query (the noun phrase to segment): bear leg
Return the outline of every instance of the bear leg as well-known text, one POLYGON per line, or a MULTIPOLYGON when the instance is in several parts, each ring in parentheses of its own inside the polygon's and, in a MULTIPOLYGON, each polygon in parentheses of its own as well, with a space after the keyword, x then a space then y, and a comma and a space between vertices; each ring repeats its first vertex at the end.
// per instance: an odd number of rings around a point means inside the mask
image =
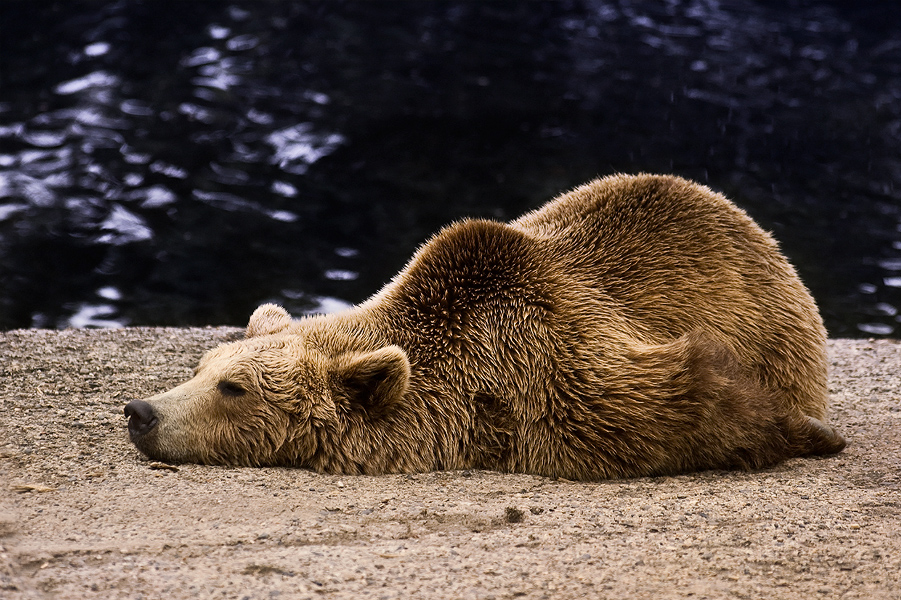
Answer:
POLYGON ((829 425, 816 418, 806 415, 802 415, 790 419, 788 426, 787 436, 794 450, 793 455, 802 456, 835 454, 844 449, 846 445, 845 439, 829 425))

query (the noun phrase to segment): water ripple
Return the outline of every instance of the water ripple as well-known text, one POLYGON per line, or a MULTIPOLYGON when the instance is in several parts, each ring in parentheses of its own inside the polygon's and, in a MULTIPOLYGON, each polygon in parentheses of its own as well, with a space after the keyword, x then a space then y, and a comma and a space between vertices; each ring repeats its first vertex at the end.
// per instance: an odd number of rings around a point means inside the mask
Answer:
POLYGON ((176 203, 177 199, 176 195, 169 189, 161 185, 155 185, 148 187, 135 190, 128 192, 123 195, 123 199, 129 201, 140 201, 140 207, 145 209, 158 208, 171 205, 176 203))
POLYGON ((305 174, 309 166, 324 157, 334 152, 345 140, 343 135, 336 133, 315 133, 313 123, 306 122, 272 132, 266 137, 266 141, 273 146, 275 151, 272 161, 287 172, 299 175, 305 174))
POLYGON ((274 220, 288 223, 293 222, 298 220, 298 215, 292 212, 284 210, 273 210, 263 206, 261 204, 241 198, 233 194, 222 192, 211 192, 199 190, 192 190, 192 196, 198 200, 206 204, 216 208, 232 212, 249 212, 262 214, 274 220))
POLYGON ((105 71, 96 71, 84 76, 61 83, 54 88, 55 92, 61 95, 69 95, 78 93, 92 88, 103 87, 115 87, 120 85, 120 78, 105 71))

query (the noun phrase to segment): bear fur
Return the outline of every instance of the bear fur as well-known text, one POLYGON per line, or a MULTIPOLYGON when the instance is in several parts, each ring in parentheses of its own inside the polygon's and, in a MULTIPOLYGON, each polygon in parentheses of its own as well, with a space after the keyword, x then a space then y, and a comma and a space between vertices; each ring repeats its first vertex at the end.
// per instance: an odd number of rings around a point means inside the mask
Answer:
POLYGON ((281 307, 264 304, 250 317, 245 339, 215 348, 202 357, 193 379, 171 391, 127 405, 131 440, 148 457, 169 462, 295 466, 335 474, 372 474, 479 468, 587 480, 669 474, 708 469, 759 469, 793 456, 832 454, 844 448, 844 439, 824 422, 827 408, 825 332, 815 303, 771 237, 721 194, 675 176, 617 175, 593 181, 510 223, 466 219, 442 230, 418 250, 405 268, 374 297, 342 313, 292 320, 281 307))

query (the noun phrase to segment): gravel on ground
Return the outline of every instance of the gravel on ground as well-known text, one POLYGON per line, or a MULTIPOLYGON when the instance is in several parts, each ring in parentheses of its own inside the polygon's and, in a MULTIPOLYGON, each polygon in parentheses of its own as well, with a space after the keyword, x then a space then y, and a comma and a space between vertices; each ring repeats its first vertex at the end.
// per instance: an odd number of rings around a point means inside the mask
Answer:
POLYGON ((709 471, 690 475, 588 483, 479 470, 370 477, 326 476, 299 469, 166 465, 147 460, 129 443, 122 408, 129 399, 148 397, 187 379, 202 352, 237 335, 237 328, 130 328, 114 330, 25 330, 0 333, 0 599, 298 598, 571 599, 598 598, 901 599, 901 342, 889 340, 830 340, 832 421, 850 443, 845 451, 833 457, 791 460, 761 472, 709 471))

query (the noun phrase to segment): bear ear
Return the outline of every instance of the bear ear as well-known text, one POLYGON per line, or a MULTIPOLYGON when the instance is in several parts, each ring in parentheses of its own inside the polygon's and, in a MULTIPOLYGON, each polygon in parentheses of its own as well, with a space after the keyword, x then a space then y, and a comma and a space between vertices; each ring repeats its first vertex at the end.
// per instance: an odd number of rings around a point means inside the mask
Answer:
POLYGON ((337 359, 335 367, 337 376, 351 405, 360 406, 370 412, 386 407, 406 393, 410 377, 410 365, 406 354, 400 347, 391 345, 368 353, 352 353, 344 355, 337 359))
POLYGON ((250 317, 245 334, 247 338, 263 335, 273 334, 285 330, 291 323, 291 317, 285 309, 275 304, 270 303, 259 306, 250 317))

